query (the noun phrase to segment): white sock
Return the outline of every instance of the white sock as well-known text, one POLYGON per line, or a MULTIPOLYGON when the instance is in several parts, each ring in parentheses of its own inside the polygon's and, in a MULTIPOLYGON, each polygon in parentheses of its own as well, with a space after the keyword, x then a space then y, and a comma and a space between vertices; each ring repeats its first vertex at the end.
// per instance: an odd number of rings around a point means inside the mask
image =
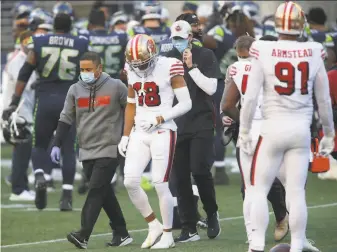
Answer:
POLYGON ((63 184, 62 187, 63 190, 73 190, 73 185, 67 184, 63 184))
POLYGON ((214 161, 213 166, 214 164, 215 168, 224 168, 225 164, 225 161, 214 161))
POLYGON ((160 209, 161 214, 162 218, 163 226, 164 229, 171 229, 172 227, 173 219, 173 215, 174 201, 171 192, 169 188, 168 182, 163 182, 165 183, 159 183, 155 184, 155 188, 159 199, 160 209))
POLYGON ((250 216, 252 216, 251 220, 252 226, 252 236, 251 249, 260 251, 264 251, 265 243, 265 236, 269 221, 269 212, 267 198, 267 194, 264 189, 256 185, 252 189, 251 194, 252 198, 251 205, 251 211, 250 216))
POLYGON ((125 178, 124 180, 124 184, 128 192, 130 199, 134 205, 145 219, 148 216, 153 213, 153 211, 149 203, 148 197, 140 185, 140 178, 125 178))
POLYGON ((305 198, 305 188, 299 188, 294 190, 290 190, 287 187, 286 192, 286 198, 287 198, 286 202, 288 203, 287 207, 289 210, 289 227, 291 231, 291 247, 290 252, 297 252, 302 251, 304 243, 306 236, 305 234, 307 222, 307 210, 305 198))
POLYGON ((247 189, 245 192, 245 196, 243 205, 243 209, 244 221, 245 224, 248 241, 250 243, 252 239, 252 233, 251 216, 251 201, 250 194, 247 189))
MULTIPOLYGON (((34 174, 39 173, 44 173, 44 172, 43 169, 36 169, 34 172, 34 174)), ((44 175, 45 175, 46 174, 44 174, 44 175)))
POLYGON ((173 203, 175 208, 178 204, 177 203, 177 198, 175 197, 173 197, 173 203))
POLYGON ((196 185, 192 185, 193 196, 194 195, 199 197, 200 195, 199 194, 198 187, 196 185))

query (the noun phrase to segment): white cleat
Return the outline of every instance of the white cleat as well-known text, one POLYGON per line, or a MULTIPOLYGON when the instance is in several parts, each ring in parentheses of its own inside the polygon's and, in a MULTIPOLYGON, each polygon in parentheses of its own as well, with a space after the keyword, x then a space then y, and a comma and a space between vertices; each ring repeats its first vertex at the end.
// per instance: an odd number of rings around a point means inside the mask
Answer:
POLYGON ((150 248, 152 249, 167 249, 175 247, 175 245, 173 237, 172 232, 163 232, 163 233, 160 240, 155 244, 150 248))
POLYGON ((34 201, 35 199, 35 195, 34 195, 28 191, 26 190, 24 191, 20 194, 19 195, 12 193, 10 196, 9 200, 12 201, 34 201))
POLYGON ((312 246, 316 243, 315 242, 306 238, 304 242, 303 251, 306 252, 320 252, 320 250, 314 246, 312 246))
POLYGON ((163 227, 160 222, 156 219, 153 222, 149 223, 149 230, 148 235, 146 239, 143 243, 141 247, 142 248, 151 248, 159 237, 162 235, 163 231, 163 227))

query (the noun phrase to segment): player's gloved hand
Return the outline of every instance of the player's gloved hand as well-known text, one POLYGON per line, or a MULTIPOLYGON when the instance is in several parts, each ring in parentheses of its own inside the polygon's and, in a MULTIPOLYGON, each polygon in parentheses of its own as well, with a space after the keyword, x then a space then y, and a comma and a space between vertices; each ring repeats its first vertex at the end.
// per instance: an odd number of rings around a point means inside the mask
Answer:
POLYGON ((238 143, 238 147, 240 147, 240 149, 249 155, 253 155, 254 151, 254 149, 252 145, 252 141, 251 136, 249 130, 243 129, 240 128, 238 143))
POLYGON ((10 105, 9 107, 3 110, 2 116, 2 120, 4 121, 8 121, 12 114, 17 108, 17 106, 15 105, 10 105))
POLYGON ((50 156, 53 163, 54 163, 58 164, 60 161, 60 157, 61 151, 59 147, 57 146, 53 146, 51 152, 50 156))
POLYGON ((155 118, 141 121, 140 124, 140 128, 146 132, 150 132, 154 130, 155 128, 159 126, 159 123, 156 117, 155 118))
POLYGON ((126 152, 128 144, 129 138, 128 136, 122 136, 120 143, 118 145, 118 150, 121 156, 125 157, 126 156, 126 152))
POLYGON ((327 156, 333 151, 334 147, 334 139, 335 135, 334 132, 332 132, 325 135, 324 135, 319 144, 319 154, 323 156, 327 156))

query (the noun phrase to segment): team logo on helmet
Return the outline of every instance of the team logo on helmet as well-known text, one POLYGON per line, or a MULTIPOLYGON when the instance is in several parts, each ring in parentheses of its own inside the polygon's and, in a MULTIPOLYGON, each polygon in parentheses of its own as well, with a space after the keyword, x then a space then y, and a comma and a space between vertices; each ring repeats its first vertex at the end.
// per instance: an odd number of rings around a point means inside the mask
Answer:
POLYGON ((178 24, 175 29, 177 32, 178 30, 178 32, 182 30, 182 29, 178 24))
POLYGON ((150 38, 147 42, 147 47, 148 51, 151 55, 155 53, 155 45, 153 40, 151 39, 150 38))

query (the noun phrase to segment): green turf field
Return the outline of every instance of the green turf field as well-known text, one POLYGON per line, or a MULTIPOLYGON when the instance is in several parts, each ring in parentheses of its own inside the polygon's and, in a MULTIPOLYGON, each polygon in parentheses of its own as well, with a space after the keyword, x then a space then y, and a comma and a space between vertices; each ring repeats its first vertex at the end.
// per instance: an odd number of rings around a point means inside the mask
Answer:
MULTIPOLYGON (((28 251, 35 252, 57 252, 76 251, 75 247, 66 241, 65 237, 68 232, 78 229, 80 224, 80 209, 84 200, 84 196, 79 196, 75 192, 74 204, 75 212, 62 212, 57 211, 60 192, 49 193, 48 208, 41 212, 36 211, 33 204, 16 208, 8 199, 10 191, 8 186, 3 181, 4 175, 8 174, 8 169, 2 169, 2 179, 1 194, 2 200, 1 225, 1 251, 8 252, 28 251)), ((192 243, 177 244, 174 251, 196 252, 200 251, 247 252, 246 238, 242 215, 242 203, 239 184, 240 180, 239 175, 231 175, 231 186, 217 186, 217 195, 222 228, 222 232, 218 239, 209 241, 204 230, 199 231, 203 240, 192 243)), ((316 176, 310 175, 307 186, 307 200, 309 208, 309 218, 307 230, 307 237, 316 241, 316 245, 324 252, 337 252, 337 181, 319 181, 316 176)), ((140 246, 147 234, 146 230, 147 226, 129 200, 126 192, 123 188, 119 188, 118 197, 122 206, 129 229, 134 240, 133 244, 126 247, 118 248, 118 251, 140 251, 140 246)), ((102 212, 89 243, 88 251, 98 252, 111 250, 114 248, 105 248, 105 242, 111 239, 108 220, 103 211, 102 212)), ((267 243, 267 249, 276 244, 272 239, 274 223, 274 218, 271 214, 267 243)), ((149 197, 156 212, 159 213, 155 192, 151 190, 149 197)), ((289 236, 284 240, 289 243, 289 236)))

